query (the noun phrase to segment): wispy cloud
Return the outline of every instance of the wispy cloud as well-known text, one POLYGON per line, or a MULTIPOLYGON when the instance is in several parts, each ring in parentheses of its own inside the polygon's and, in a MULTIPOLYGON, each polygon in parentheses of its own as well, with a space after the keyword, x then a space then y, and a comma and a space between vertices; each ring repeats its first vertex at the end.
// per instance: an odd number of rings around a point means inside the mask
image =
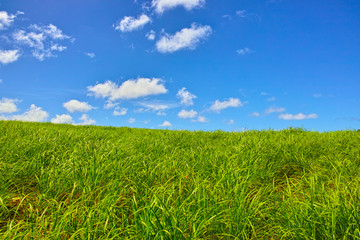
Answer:
POLYGON ((130 16, 126 16, 121 20, 116 23, 114 27, 116 28, 114 29, 122 32, 131 32, 142 28, 151 21, 150 17, 149 17, 145 14, 143 14, 136 18, 130 16))
POLYGON ((208 121, 205 117, 201 116, 197 116, 199 117, 197 119, 193 119, 192 122, 197 122, 204 123, 208 121))
POLYGON ((179 6, 183 6, 187 11, 192 10, 192 9, 197 7, 201 7, 205 4, 205 0, 153 0, 152 3, 152 7, 155 8, 155 12, 159 14, 162 14, 164 11, 172 9, 179 6))
POLYGON ((281 107, 272 106, 270 107, 269 108, 265 110, 265 114, 277 113, 284 112, 286 109, 282 107, 281 107))
POLYGON ((153 30, 152 30, 148 32, 145 36, 147 39, 152 41, 155 40, 156 34, 157 33, 153 30))
POLYGON ((95 53, 91 52, 85 52, 84 54, 89 57, 92 58, 94 58, 96 56, 95 53))
POLYGON ((96 122, 93 118, 92 120, 88 114, 84 114, 79 118, 82 122, 77 125, 92 125, 96 123, 96 122))
POLYGON ((243 56, 254 52, 250 49, 246 47, 245 48, 239 49, 235 52, 238 52, 236 53, 243 56))
POLYGON ((280 119, 287 120, 301 120, 310 119, 314 119, 318 118, 318 115, 314 113, 307 115, 302 114, 304 113, 299 113, 295 115, 286 113, 284 114, 280 114, 278 118, 280 119))
POLYGON ((178 91, 177 96, 177 97, 181 99, 181 104, 188 106, 195 104, 193 103, 193 99, 197 98, 196 96, 188 91, 187 92, 185 87, 184 87, 178 91))
POLYGON ((0 11, 0 30, 4 30, 8 28, 14 22, 15 18, 19 15, 24 14, 24 13, 19 11, 15 14, 10 14, 5 11, 0 11))
POLYGON ((128 122, 131 124, 135 123, 136 121, 136 119, 134 118, 129 118, 128 122))
POLYGON ((177 32, 173 35, 166 34, 160 38, 160 40, 156 43, 156 47, 159 52, 164 53, 172 53, 182 49, 189 49, 194 50, 197 46, 200 41, 204 39, 210 35, 212 31, 211 27, 206 25, 204 26, 194 23, 193 23, 190 28, 185 28, 177 32))
POLYGON ((258 112, 254 112, 248 115, 251 117, 260 117, 260 113, 258 112))
POLYGON ((219 113, 223 110, 230 107, 241 107, 245 104, 239 100, 241 99, 233 98, 228 99, 230 100, 226 100, 222 102, 218 100, 217 100, 211 105, 210 110, 214 111, 215 112, 219 113))
POLYGON ((228 125, 233 125, 235 122, 236 121, 232 119, 228 121, 227 124, 228 125))
POLYGON ((113 111, 113 115, 116 116, 122 116, 126 115, 128 110, 127 108, 122 108, 118 107, 113 111))
POLYGON ((139 78, 137 79, 131 79, 124 82, 119 86, 115 83, 109 80, 104 83, 88 87, 88 91, 90 92, 90 95, 94 95, 96 97, 108 98, 111 101, 122 99, 134 99, 151 95, 165 94, 168 91, 162 83, 162 79, 154 78, 151 79, 147 78, 139 78))

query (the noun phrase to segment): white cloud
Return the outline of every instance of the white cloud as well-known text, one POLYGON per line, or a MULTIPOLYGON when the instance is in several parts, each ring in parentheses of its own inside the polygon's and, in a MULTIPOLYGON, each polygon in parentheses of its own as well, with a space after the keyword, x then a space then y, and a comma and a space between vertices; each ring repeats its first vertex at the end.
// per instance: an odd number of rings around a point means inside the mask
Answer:
POLYGON ((156 13, 161 14, 165 11, 179 6, 183 6, 186 10, 190 11, 192 9, 196 7, 200 7, 204 5, 205 4, 205 0, 153 0, 152 3, 152 7, 155 8, 156 13))
POLYGON ((84 53, 85 55, 91 58, 94 58, 96 56, 95 53, 89 52, 84 53))
POLYGON ((87 112, 93 109, 94 109, 94 107, 90 105, 86 102, 81 102, 77 100, 71 100, 63 104, 63 107, 67 109, 68 111, 72 113, 75 112, 87 112))
POLYGON ((13 120, 27 121, 34 122, 41 122, 46 121, 49 116, 49 114, 45 111, 42 110, 41 107, 38 107, 33 104, 29 107, 31 108, 26 112, 20 115, 15 115, 10 118, 13 120))
POLYGON ((79 119, 83 122, 78 124, 79 125, 92 125, 96 123, 96 121, 90 118, 89 115, 85 114, 83 114, 79 119))
POLYGON ((111 101, 106 101, 106 104, 104 106, 105 109, 109 109, 117 107, 120 103, 115 103, 111 101))
POLYGON ((108 98, 112 101, 120 99, 134 99, 151 95, 165 94, 167 90, 163 84, 161 83, 161 79, 155 78, 150 79, 148 78, 139 78, 135 80, 131 79, 124 82, 119 86, 115 83, 111 81, 107 81, 102 84, 98 84, 94 86, 89 86, 88 89, 89 92, 96 97, 108 98))
POLYGON ((235 123, 236 122, 232 119, 228 121, 227 124, 227 125, 231 125, 235 123))
POLYGON ((208 121, 205 117, 201 116, 198 116, 198 118, 194 120, 191 121, 196 122, 204 123, 208 121))
POLYGON ((145 112, 150 110, 157 113, 158 116, 164 116, 166 115, 165 111, 173 107, 172 105, 168 104, 159 103, 153 102, 143 102, 139 104, 146 108, 142 108, 137 110, 139 112, 145 112))
POLYGON ((210 26, 203 26, 193 23, 190 28, 185 28, 181 30, 173 35, 166 34, 165 36, 162 36, 160 40, 156 43, 156 47, 159 52, 164 53, 171 53, 183 49, 189 49, 194 50, 199 42, 204 39, 211 34, 212 30, 210 26))
POLYGON ((178 113, 178 117, 186 119, 188 118, 192 118, 191 119, 196 117, 197 116, 197 112, 193 110, 188 111, 184 110, 182 110, 178 113))
POLYGON ((235 98, 231 98, 227 101, 220 102, 219 100, 216 100, 214 104, 210 107, 210 110, 220 113, 221 110, 231 107, 240 107, 244 105, 245 104, 241 102, 240 99, 235 98))
POLYGON ((184 88, 180 89, 177 94, 177 97, 181 99, 181 104, 188 105, 186 106, 193 105, 193 99, 198 98, 195 95, 187 91, 186 90, 185 86, 184 88))
POLYGON ((114 116, 122 116, 127 114, 128 109, 126 108, 118 108, 114 110, 113 113, 114 116))
POLYGON ((136 119, 132 118, 131 118, 127 121, 131 124, 135 123, 136 119))
POLYGON ((269 108, 265 110, 265 114, 278 113, 283 112, 287 109, 280 107, 269 107, 269 108))
POLYGON ((68 47, 58 44, 57 41, 69 40, 73 43, 74 39, 72 39, 68 36, 64 34, 59 28, 54 25, 50 24, 47 26, 41 26, 34 24, 29 27, 30 31, 31 32, 27 32, 23 30, 19 30, 13 33, 13 38, 17 44, 20 44, 29 47, 32 51, 32 55, 39 60, 42 61, 46 58, 58 56, 54 53, 63 51, 68 47))
POLYGON ((173 125, 168 121, 164 121, 163 123, 158 126, 162 127, 170 127, 173 125))
POLYGON ((2 98, 0 101, 0 113, 13 113, 17 111, 18 111, 17 106, 16 104, 20 101, 18 99, 14 99, 2 98))
POLYGON ((315 93, 317 94, 313 94, 314 99, 315 98, 320 98, 324 96, 320 93, 315 93))
POLYGON ((301 120, 310 119, 314 119, 318 118, 318 115, 314 113, 313 114, 305 115, 303 113, 299 113, 295 115, 291 114, 288 114, 287 113, 279 115, 279 119, 288 120, 301 120))
POLYGON ((151 21, 151 19, 145 14, 143 14, 137 18, 132 17, 130 16, 126 16, 120 21, 115 25, 115 29, 122 32, 130 32, 141 28, 151 21))
POLYGON ((252 113, 248 116, 256 117, 260 117, 260 113, 258 112, 254 112, 252 113))
POLYGON ((275 97, 271 97, 266 100, 268 101, 275 101, 277 99, 275 97))
POLYGON ((147 39, 152 41, 153 39, 154 41, 156 36, 155 33, 156 35, 155 31, 152 30, 145 35, 145 36, 147 39))
POLYGON ((66 114, 58 115, 56 113, 56 117, 51 119, 51 123, 58 124, 72 124, 74 123, 72 117, 70 115, 66 114))
POLYGON ((0 30, 4 30, 8 28, 14 21, 14 20, 18 15, 23 14, 24 14, 23 12, 19 12, 19 11, 15 14, 9 14, 5 11, 0 11, 0 30))
POLYGON ((0 50, 0 63, 5 64, 11 63, 17 61, 20 56, 19 50, 0 50))
POLYGON ((249 54, 253 52, 252 50, 246 47, 242 49, 238 49, 236 52, 240 55, 244 55, 249 54))

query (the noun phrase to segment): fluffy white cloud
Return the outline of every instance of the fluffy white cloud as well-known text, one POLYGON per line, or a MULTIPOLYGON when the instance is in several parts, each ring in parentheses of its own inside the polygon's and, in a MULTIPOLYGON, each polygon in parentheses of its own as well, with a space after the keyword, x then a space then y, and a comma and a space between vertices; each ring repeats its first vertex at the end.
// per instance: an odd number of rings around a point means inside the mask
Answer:
POLYGON ((161 14, 165 11, 179 6, 183 6, 188 11, 196 7, 200 7, 204 5, 205 4, 205 0, 153 0, 152 3, 152 7, 155 8, 156 13, 161 14))
POLYGON ((120 21, 115 25, 115 29, 122 32, 130 32, 141 28, 151 21, 151 19, 145 14, 143 14, 137 18, 132 17, 130 16, 126 16, 120 21))
POLYGON ((117 108, 113 111, 113 115, 116 116, 122 116, 127 114, 128 109, 126 108, 117 108))
POLYGON ((178 117, 186 119, 187 118, 191 118, 191 119, 196 117, 197 116, 197 112, 193 110, 188 111, 184 110, 182 110, 178 113, 178 117))
POLYGON ((186 88, 183 88, 179 90, 177 94, 177 97, 181 99, 181 104, 188 105, 186 106, 193 105, 193 99, 198 98, 195 95, 187 91, 186 92, 186 88))
POLYGON ((281 114, 279 115, 279 119, 288 120, 301 120, 310 119, 314 119, 318 118, 318 115, 314 113, 313 114, 305 115, 303 113, 299 113, 295 115, 291 114, 290 114, 284 113, 286 114, 281 114))
POLYGON ((162 127, 170 127, 173 125, 168 121, 164 121, 163 123, 158 126, 162 127))
POLYGON ((155 78, 150 79, 148 78, 139 78, 135 80, 131 79, 124 82, 119 86, 115 83, 111 81, 107 81, 102 84, 98 84, 94 86, 89 86, 88 89, 89 92, 96 97, 108 98, 112 101, 120 99, 134 99, 151 95, 163 94, 167 92, 167 90, 163 84, 161 83, 161 79, 155 78))
POLYGON ((58 115, 56 113, 56 117, 51 119, 51 123, 60 124, 72 124, 74 123, 72 117, 70 115, 66 114, 58 115))
POLYGON ((17 106, 16 104, 20 101, 16 99, 14 99, 2 98, 0 101, 0 113, 13 113, 17 111, 18 111, 17 106))
POLYGON ((87 112, 93 109, 94 109, 94 107, 90 105, 86 102, 81 102, 77 100, 71 100, 63 104, 63 107, 67 109, 68 111, 72 113, 75 112, 87 112))
POLYGON ((10 118, 10 119, 15 120, 25 121, 36 122, 41 122, 46 121, 49 116, 49 114, 45 111, 40 108, 42 107, 38 107, 33 104, 30 107, 30 109, 24 113, 20 115, 15 115, 11 117, 10 118))
POLYGON ((156 47, 159 52, 164 53, 171 53, 183 49, 191 49, 191 50, 195 49, 200 40, 204 39, 211 34, 212 30, 210 26, 203 26, 193 23, 190 28, 185 28, 181 30, 173 35, 166 34, 166 35, 161 37, 159 41, 156 43, 156 47))
POLYGON ((154 34, 156 34, 155 31, 151 30, 151 31, 147 33, 145 37, 148 38, 146 39, 153 41, 151 40, 155 40, 156 35, 154 34))
POLYGON ((231 107, 240 107, 244 105, 245 104, 241 102, 240 99, 235 98, 231 98, 227 101, 220 102, 219 100, 216 100, 214 104, 210 107, 210 110, 220 113, 218 112, 222 111, 224 109, 231 107))
POLYGON ((85 114, 83 114, 79 119, 83 122, 78 124, 79 125, 92 125, 96 123, 96 121, 90 118, 89 115, 85 114))
POLYGON ((54 53, 63 51, 68 47, 58 44, 57 41, 69 40, 74 41, 74 39, 72 39, 68 36, 62 33, 60 29, 54 25, 50 24, 47 26, 41 26, 34 24, 29 27, 30 31, 31 32, 27 32, 23 30, 19 30, 13 33, 13 38, 17 44, 20 44, 29 47, 32 51, 32 55, 39 60, 42 61, 46 58, 58 56, 54 53))
POLYGON ((280 107, 269 107, 269 108, 265 110, 265 114, 278 113, 283 112, 287 109, 280 107))
POLYGON ((17 61, 20 56, 19 50, 0 50, 0 63, 5 64, 11 63, 17 61))
POLYGON ((0 30, 4 30, 8 28, 14 21, 14 19, 19 15, 24 13, 19 11, 15 14, 9 14, 5 11, 0 11, 0 30))
POLYGON ((246 47, 242 49, 238 49, 236 52, 240 55, 244 55, 249 54, 253 52, 252 50, 246 47))

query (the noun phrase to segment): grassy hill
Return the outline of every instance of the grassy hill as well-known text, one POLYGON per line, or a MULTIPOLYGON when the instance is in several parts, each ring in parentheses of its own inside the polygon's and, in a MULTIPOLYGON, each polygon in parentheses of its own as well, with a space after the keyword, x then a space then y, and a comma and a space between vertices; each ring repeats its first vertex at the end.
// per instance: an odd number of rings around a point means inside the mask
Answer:
POLYGON ((288 129, 281 131, 249 131, 240 133, 172 131, 88 126, 56 125, 48 123, 25 123, 13 121, 0 121, 0 239, 360 239, 360 132, 346 131, 322 133, 305 131, 300 129, 288 129))

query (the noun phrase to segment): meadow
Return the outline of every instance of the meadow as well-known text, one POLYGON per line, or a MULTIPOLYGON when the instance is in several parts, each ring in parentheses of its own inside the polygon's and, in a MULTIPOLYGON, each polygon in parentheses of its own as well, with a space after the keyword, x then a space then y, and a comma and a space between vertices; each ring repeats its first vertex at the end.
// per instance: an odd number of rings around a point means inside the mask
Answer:
POLYGON ((269 130, 232 133, 220 131, 213 132, 156 130, 89 126, 58 125, 47 123, 28 123, 13 121, 0 121, 0 239, 360 239, 360 131, 312 132, 297 128, 291 128, 280 131, 269 130))

